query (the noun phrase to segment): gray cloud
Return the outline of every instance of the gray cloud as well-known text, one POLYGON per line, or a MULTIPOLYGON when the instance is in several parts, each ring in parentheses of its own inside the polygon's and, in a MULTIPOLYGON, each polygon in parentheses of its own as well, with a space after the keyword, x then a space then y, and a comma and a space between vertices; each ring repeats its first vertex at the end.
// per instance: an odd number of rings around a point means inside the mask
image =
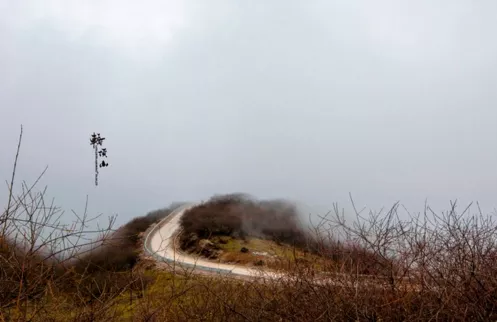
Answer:
POLYGON ((213 194, 243 191, 262 198, 282 197, 296 199, 322 210, 337 201, 348 207, 348 192, 352 192, 358 203, 376 209, 400 200, 413 210, 421 210, 426 197, 441 211, 451 199, 460 198, 463 203, 478 199, 488 210, 494 207, 497 155, 496 65, 497 43, 494 39, 496 5, 492 1, 468 2, 397 1, 313 2, 218 2, 199 3, 146 1, 139 6, 130 1, 62 5, 62 1, 49 1, 45 7, 28 0, 21 5, 3 2, 0 11, 0 93, 1 123, 4 152, 0 157, 1 175, 7 178, 12 160, 19 123, 25 125, 25 137, 20 166, 21 178, 31 179, 48 164, 50 169, 44 181, 63 208, 81 208, 88 193, 92 212, 120 213, 120 222, 175 201, 205 199, 213 194), (100 187, 93 187, 91 150, 86 137, 95 130, 107 137, 110 167, 102 171, 100 187))

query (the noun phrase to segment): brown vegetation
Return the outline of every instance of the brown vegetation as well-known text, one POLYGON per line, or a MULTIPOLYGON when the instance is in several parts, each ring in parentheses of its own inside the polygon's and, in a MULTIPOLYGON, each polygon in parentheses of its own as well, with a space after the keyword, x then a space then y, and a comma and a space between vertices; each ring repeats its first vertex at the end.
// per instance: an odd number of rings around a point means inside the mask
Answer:
MULTIPOLYGON (((33 186, 23 185, 20 194, 13 193, 13 178, 9 187, 9 199, 6 209, 0 216, 0 321, 495 321, 497 317, 497 277, 496 254, 497 226, 492 216, 471 213, 469 207, 458 213, 455 202, 446 213, 436 214, 427 206, 423 214, 410 214, 408 218, 399 219, 397 204, 386 213, 364 213, 355 210, 356 218, 349 223, 345 221, 343 213, 337 206, 316 225, 313 235, 314 245, 321 257, 334 259, 314 265, 302 265, 302 261, 288 261, 288 277, 279 281, 241 280, 226 277, 193 275, 189 270, 180 274, 142 269, 136 256, 140 246, 139 233, 169 211, 163 210, 132 221, 113 234, 110 225, 97 231, 86 231, 87 214, 76 216, 77 222, 70 227, 59 224, 57 208, 44 202, 44 191, 36 193, 33 186), (101 234, 97 242, 84 239, 89 233, 101 234), (326 272, 327 279, 315 280, 316 274, 326 272), (358 274, 370 267, 367 275, 358 274)), ((221 221, 208 228, 208 221, 203 221, 198 231, 211 234, 225 229, 221 221)), ((230 233, 244 233, 243 227, 234 225, 230 233)), ((255 231, 268 232, 259 226, 255 231)), ((309 257, 309 262, 319 257, 309 257)))
POLYGON ((374 253, 354 243, 343 243, 329 235, 330 231, 322 232, 324 221, 317 225, 312 231, 304 227, 300 221, 299 214, 295 205, 289 202, 280 200, 257 200, 238 194, 217 196, 208 201, 185 212, 181 220, 182 231, 180 237, 180 247, 185 251, 202 255, 207 258, 216 259, 220 257, 224 262, 247 264, 266 262, 269 267, 286 270, 291 269, 295 260, 300 260, 301 267, 310 261, 320 261, 319 266, 341 266, 351 272, 363 274, 376 274, 389 268, 393 264, 388 257, 380 258, 374 253), (267 239, 278 244, 280 249, 289 254, 268 259, 260 256, 251 256, 242 251, 251 238, 267 239), (221 242, 223 238, 241 239, 239 249, 221 256, 223 247, 221 242), (206 239, 214 242, 205 247, 206 239), (319 255, 320 260, 311 255, 319 255))
POLYGON ((303 248, 309 247, 309 241, 304 230, 299 222, 298 214, 295 206, 290 203, 282 201, 258 201, 239 195, 215 196, 210 201, 186 211, 181 219, 182 235, 182 241, 187 242, 188 238, 193 234, 200 239, 207 239, 217 236, 229 236, 243 239, 250 236, 270 239, 280 243, 286 243, 303 248))

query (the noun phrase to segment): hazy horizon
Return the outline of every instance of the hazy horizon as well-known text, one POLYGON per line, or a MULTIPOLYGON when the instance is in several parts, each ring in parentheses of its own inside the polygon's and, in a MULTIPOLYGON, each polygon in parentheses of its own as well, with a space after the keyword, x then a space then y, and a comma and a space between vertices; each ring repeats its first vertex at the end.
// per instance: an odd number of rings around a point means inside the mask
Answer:
MULTIPOLYGON (((40 186, 49 185, 48 193, 64 210, 82 211, 88 194, 91 213, 119 214, 118 224, 174 202, 204 200, 215 194, 245 192, 262 199, 285 198, 305 204, 322 212, 335 202, 350 209, 349 192, 360 208, 381 209, 399 201, 412 211, 422 211, 426 199, 438 211, 448 209, 450 200, 459 199, 461 205, 478 200, 486 213, 496 207, 497 179, 497 42, 495 38, 497 1, 428 1, 285 1, 263 2, 219 1, 201 3, 190 1, 128 1, 106 0, 85 2, 52 0, 42 2, 0 0, 0 93, 2 152, 0 156, 0 178, 9 179, 20 127, 25 126, 17 179, 31 181, 48 165, 48 171, 40 186), (88 135, 99 131, 106 139, 109 167, 101 171, 99 187, 94 187, 93 158, 88 135)), ((8 191, 3 189, 2 204, 8 191)))

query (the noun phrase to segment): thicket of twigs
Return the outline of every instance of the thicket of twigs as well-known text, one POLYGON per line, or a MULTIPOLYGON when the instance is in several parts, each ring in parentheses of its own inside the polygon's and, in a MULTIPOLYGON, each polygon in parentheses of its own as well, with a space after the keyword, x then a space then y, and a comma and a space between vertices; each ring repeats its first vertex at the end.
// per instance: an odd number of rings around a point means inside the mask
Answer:
MULTIPOLYGON (((87 319, 90 311, 90 318, 99 310, 103 310, 106 306, 96 309, 95 302, 111 301, 125 292, 132 291, 141 292, 150 279, 141 275, 133 276, 132 271, 139 259, 139 234, 155 222, 169 214, 170 209, 162 209, 134 219, 117 230, 112 229, 116 218, 110 216, 106 225, 98 229, 87 229, 98 219, 101 226, 100 216, 90 217, 85 207, 83 214, 72 213, 72 224, 63 224, 61 219, 64 214, 53 202, 47 202, 46 193, 47 189, 38 190, 36 186, 46 171, 46 168, 31 186, 23 182, 17 188, 16 173, 23 133, 21 128, 11 179, 7 182, 8 190, 7 204, 0 216, 0 320, 31 320, 35 318, 42 320, 54 310, 71 311, 70 307, 85 308, 76 315, 69 315, 74 319, 87 319), (63 299, 62 303, 54 304, 54 299, 63 299)), ((68 315, 62 315, 62 320, 67 319, 68 315)))
MULTIPOLYGON (((242 288, 216 287, 229 308, 237 311, 236 320, 307 320, 414 321, 450 320, 467 321, 488 321, 497 319, 497 226, 492 215, 483 215, 477 206, 475 215, 471 204, 459 212, 456 203, 451 203, 449 211, 437 214, 427 205, 422 213, 414 214, 404 211, 396 204, 386 212, 369 212, 357 211, 352 201, 355 217, 346 221, 344 213, 337 205, 314 226, 314 240, 320 247, 321 256, 333 259, 324 266, 310 269, 295 262, 289 274, 294 279, 285 279, 277 283, 249 283, 250 287, 242 288), (244 300, 239 302, 229 300, 233 298, 244 300)), ((216 200, 216 205, 226 205, 226 199, 220 203, 216 200)), ((206 214, 207 204, 201 214, 206 214)))
POLYGON ((470 207, 458 211, 456 204, 452 203, 449 211, 439 214, 426 207, 424 212, 399 218, 399 204, 384 213, 355 211, 356 219, 345 221, 343 211, 337 206, 316 224, 313 237, 323 256, 337 260, 315 269, 327 276, 319 275, 295 262, 287 278, 276 281, 253 280, 249 281, 215 276, 201 276, 188 272, 177 274, 142 269, 137 265, 139 246, 138 232, 145 230, 152 222, 167 214, 168 210, 135 220, 115 234, 112 229, 113 219, 102 229, 92 232, 85 229, 90 218, 85 212, 79 216, 74 215, 75 223, 70 227, 60 225, 60 211, 50 203, 45 203, 44 190, 37 192, 34 185, 23 185, 18 194, 12 189, 16 171, 9 183, 9 201, 0 218, 0 321, 302 321, 489 321, 497 319, 497 275, 496 256, 497 225, 492 217, 470 207), (371 261, 381 269, 360 275, 361 267, 371 265, 371 261), (87 235, 97 233, 101 237, 87 241, 87 235))

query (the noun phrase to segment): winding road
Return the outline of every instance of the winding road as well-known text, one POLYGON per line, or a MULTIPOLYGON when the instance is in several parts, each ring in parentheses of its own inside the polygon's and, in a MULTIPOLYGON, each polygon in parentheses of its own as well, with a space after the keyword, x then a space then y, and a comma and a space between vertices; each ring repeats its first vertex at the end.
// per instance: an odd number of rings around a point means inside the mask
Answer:
MULTIPOLYGON (((153 227, 149 231, 145 236, 144 247, 145 252, 154 257, 158 262, 167 263, 171 269, 180 271, 191 270, 198 272, 203 272, 214 273, 218 275, 249 278, 258 278, 261 280, 269 279, 283 281, 288 281, 297 278, 288 275, 268 270, 251 268, 243 266, 213 262, 201 257, 181 252, 177 246, 176 239, 181 228, 180 220, 184 213, 190 209, 199 205, 200 203, 194 204, 187 204, 179 207, 153 227)), ((321 285, 325 284, 338 285, 342 287, 357 287, 358 283, 365 284, 371 287, 379 287, 384 288, 390 285, 382 283, 375 276, 365 275, 352 275, 340 273, 335 275, 335 277, 312 277, 312 283, 321 285), (361 276, 366 279, 356 279, 361 276), (335 279, 340 276, 339 280, 335 279)), ((412 285, 416 290, 416 286, 412 285)))
POLYGON ((257 269, 252 269, 247 267, 213 262, 200 257, 184 253, 179 250, 175 241, 180 229, 180 220, 183 214, 190 209, 199 204, 188 204, 179 207, 150 230, 145 237, 144 247, 146 252, 154 257, 157 261, 169 263, 176 268, 188 269, 192 269, 221 274, 250 277, 267 277, 273 279, 280 278, 284 274, 257 269))

